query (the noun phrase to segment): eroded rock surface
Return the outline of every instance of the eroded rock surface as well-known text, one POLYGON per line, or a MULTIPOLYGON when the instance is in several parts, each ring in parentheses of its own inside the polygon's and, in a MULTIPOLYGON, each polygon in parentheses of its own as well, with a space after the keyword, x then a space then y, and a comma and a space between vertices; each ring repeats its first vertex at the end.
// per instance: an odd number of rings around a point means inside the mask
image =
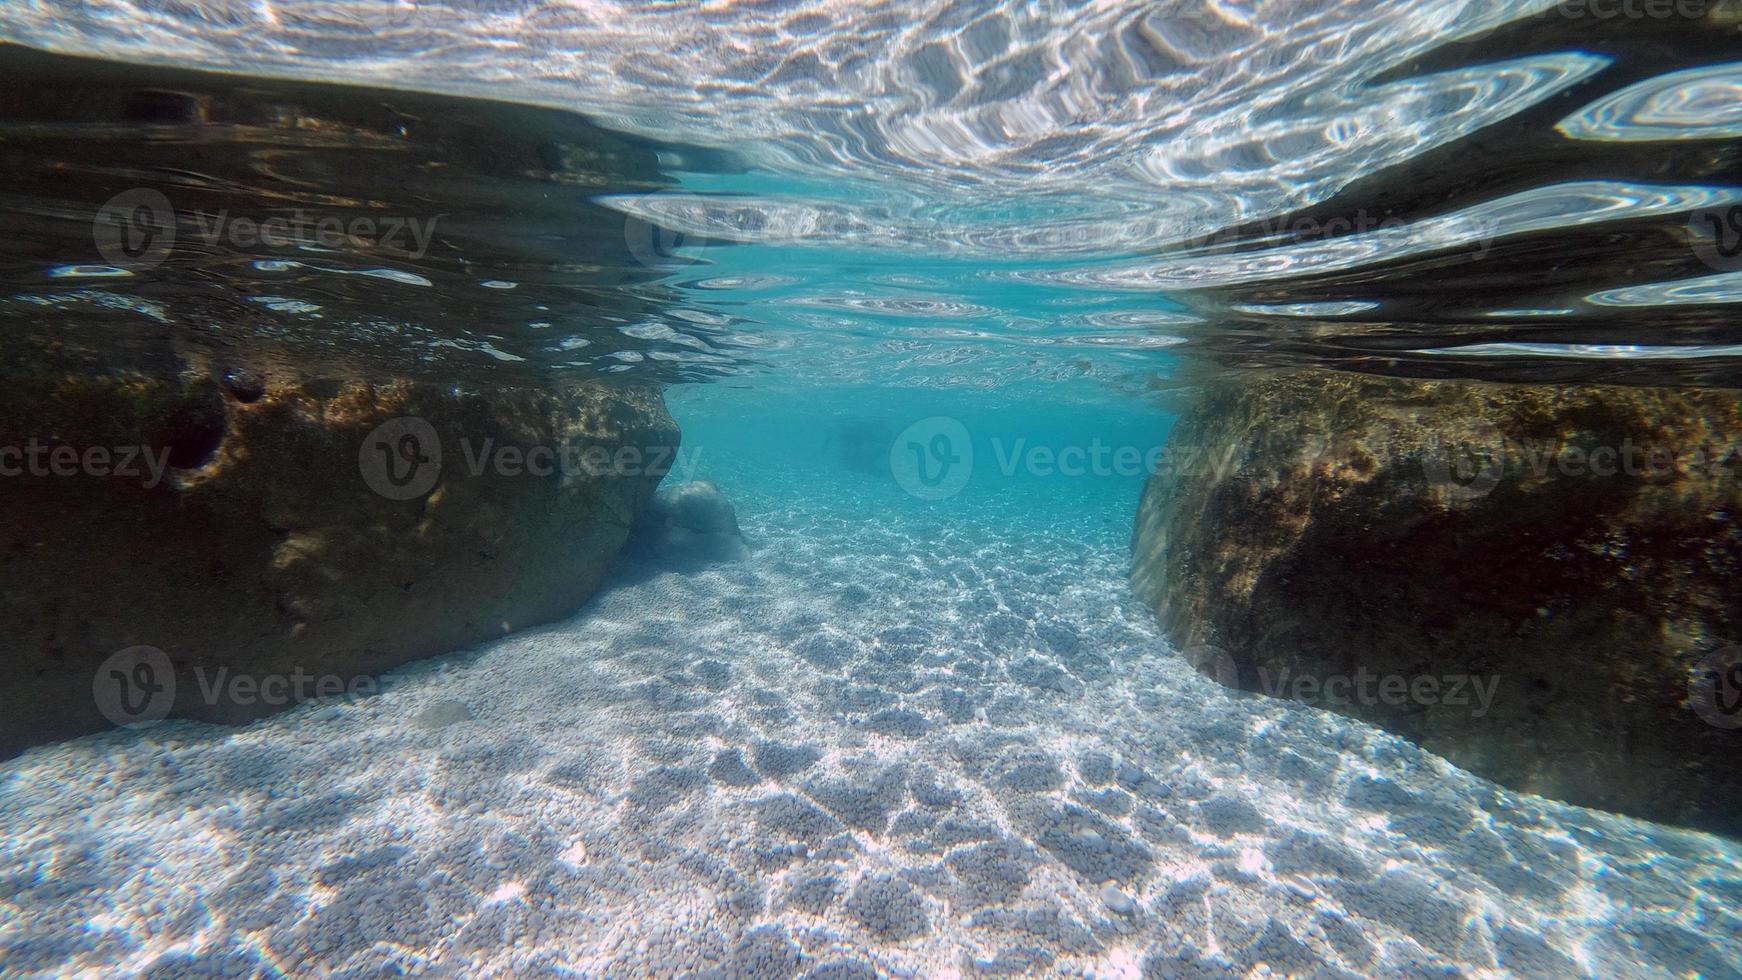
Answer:
POLYGON ((179 370, 104 370, 61 364, 50 355, 15 369, 0 388, 0 446, 19 448, 0 484, 0 618, 8 678, 0 693, 0 753, 108 727, 117 711, 229 721, 265 714, 398 664, 569 615, 594 591, 662 474, 678 435, 656 389, 587 383, 483 390, 399 380, 374 383, 182 363, 179 370), (129 659, 104 710, 105 660, 135 646, 160 649, 174 677, 169 705, 146 703, 167 680, 129 659))
POLYGON ((1317 704, 1379 724, 1507 786, 1587 805, 1728 832, 1742 833, 1742 735, 1722 670, 1742 630, 1739 468, 1742 404, 1734 392, 1611 387, 1502 386, 1297 371, 1211 385, 1170 435, 1167 464, 1148 483, 1137 518, 1133 580, 1176 641, 1227 682, 1317 704))

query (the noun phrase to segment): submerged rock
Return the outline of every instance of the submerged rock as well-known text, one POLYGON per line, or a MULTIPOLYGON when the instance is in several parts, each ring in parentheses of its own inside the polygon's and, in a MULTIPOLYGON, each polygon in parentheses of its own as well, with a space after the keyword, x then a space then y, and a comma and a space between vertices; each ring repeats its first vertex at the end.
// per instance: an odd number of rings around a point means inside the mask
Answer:
POLYGON ((661 489, 638 521, 624 555, 629 559, 661 567, 691 570, 713 564, 740 560, 748 556, 750 549, 738 526, 734 507, 711 480, 697 480, 661 489))
POLYGON ((180 370, 107 369, 15 357, 0 393, 0 447, 15 447, 0 485, 0 617, 8 624, 0 643, 9 672, 0 693, 0 753, 125 723, 171 716, 230 722, 270 713, 311 697, 378 690, 374 674, 400 663, 446 652, 570 614, 593 593, 661 477, 678 435, 656 388, 584 383, 471 391, 444 384, 306 378, 228 366, 180 365, 180 370))
POLYGON ((1742 713, 1727 645, 1742 639, 1742 532, 1741 401, 1732 392, 1399 380, 1319 371, 1296 371, 1209 386, 1171 434, 1166 461, 1145 487, 1134 537, 1134 588, 1156 608, 1177 646, 1212 650, 1223 683, 1303 701, 1368 720, 1507 786, 1586 805, 1734 834, 1742 833, 1742 713))

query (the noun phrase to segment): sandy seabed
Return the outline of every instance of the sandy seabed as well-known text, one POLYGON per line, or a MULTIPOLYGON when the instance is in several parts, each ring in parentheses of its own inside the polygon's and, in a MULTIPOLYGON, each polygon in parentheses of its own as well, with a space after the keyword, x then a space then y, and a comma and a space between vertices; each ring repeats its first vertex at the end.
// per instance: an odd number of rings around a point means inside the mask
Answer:
POLYGON ((1510 793, 1368 726, 1284 701, 1228 693, 1184 664, 1127 589, 1124 533, 1101 522, 1030 529, 916 515, 895 523, 867 520, 840 503, 772 507, 746 519, 760 547, 750 560, 693 574, 634 569, 572 620, 396 672, 376 698, 314 702, 242 729, 173 722, 40 748, 0 767, 0 975, 203 976, 316 975, 873 977, 1035 973, 1107 976, 1355 975, 1742 976, 1742 845, 1510 793))

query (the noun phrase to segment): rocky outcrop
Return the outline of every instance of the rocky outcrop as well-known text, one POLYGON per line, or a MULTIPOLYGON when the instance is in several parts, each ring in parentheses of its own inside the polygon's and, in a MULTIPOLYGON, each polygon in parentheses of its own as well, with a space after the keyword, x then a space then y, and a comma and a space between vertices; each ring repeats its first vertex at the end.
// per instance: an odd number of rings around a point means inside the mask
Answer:
POLYGON ((625 551, 627 558, 647 564, 680 570, 693 570, 713 564, 740 560, 748 556, 750 550, 737 522, 735 508, 711 480, 697 480, 661 489, 637 523, 625 551))
POLYGON ((1657 388, 1504 386, 1294 371, 1211 383, 1170 434, 1165 465, 1147 482, 1134 535, 1134 586, 1157 610, 1174 640, 1226 683, 1312 703, 1371 721, 1507 786, 1586 805, 1736 834, 1742 829, 1742 655, 1729 645, 1742 641, 1742 531, 1742 403, 1733 392, 1657 388))
POLYGON ((60 364, 51 356, 35 362, 13 360, 0 396, 0 621, 0 660, 10 667, 0 693, 0 752, 164 714, 218 721, 247 719, 319 694, 372 689, 377 671, 569 615, 595 590, 657 484, 678 436, 656 388, 581 383, 483 389, 401 380, 373 383, 194 364, 158 371, 60 364))

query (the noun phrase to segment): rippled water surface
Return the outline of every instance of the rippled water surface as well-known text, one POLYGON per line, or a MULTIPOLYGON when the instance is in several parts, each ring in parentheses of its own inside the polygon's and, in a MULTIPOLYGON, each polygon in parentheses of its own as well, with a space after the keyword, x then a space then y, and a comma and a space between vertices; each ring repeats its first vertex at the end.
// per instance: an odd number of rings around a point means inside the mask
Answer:
POLYGON ((116 4, 93 1, 12 7, 5 34, 32 45, 136 61, 248 72, 250 83, 134 68, 97 70, 110 92, 45 99, 46 74, 7 87, 17 206, 26 217, 10 278, 42 303, 86 302, 147 316, 167 301, 299 339, 342 322, 350 349, 387 330, 441 362, 493 360, 696 379, 785 362, 795 375, 955 384, 1089 372, 1112 380, 1152 370, 1176 344, 1263 362, 1305 360, 1434 374, 1714 378, 1733 351, 1726 305, 1738 299, 1737 12, 1727 3, 1696 4, 1700 17, 1590 16, 1547 4, 957 5, 584 5, 392 3, 116 4), (274 249, 229 239, 175 251, 164 274, 115 277, 82 248, 95 205, 174 160, 177 226, 200 214, 391 216, 434 226, 428 248, 382 232, 312 252, 308 227, 274 249), (364 99, 267 78, 334 80, 401 90, 364 99), (431 92, 514 100, 528 107, 438 99, 431 92), (581 111, 607 129, 532 105, 581 111), (140 85, 185 94, 151 101, 140 85))

